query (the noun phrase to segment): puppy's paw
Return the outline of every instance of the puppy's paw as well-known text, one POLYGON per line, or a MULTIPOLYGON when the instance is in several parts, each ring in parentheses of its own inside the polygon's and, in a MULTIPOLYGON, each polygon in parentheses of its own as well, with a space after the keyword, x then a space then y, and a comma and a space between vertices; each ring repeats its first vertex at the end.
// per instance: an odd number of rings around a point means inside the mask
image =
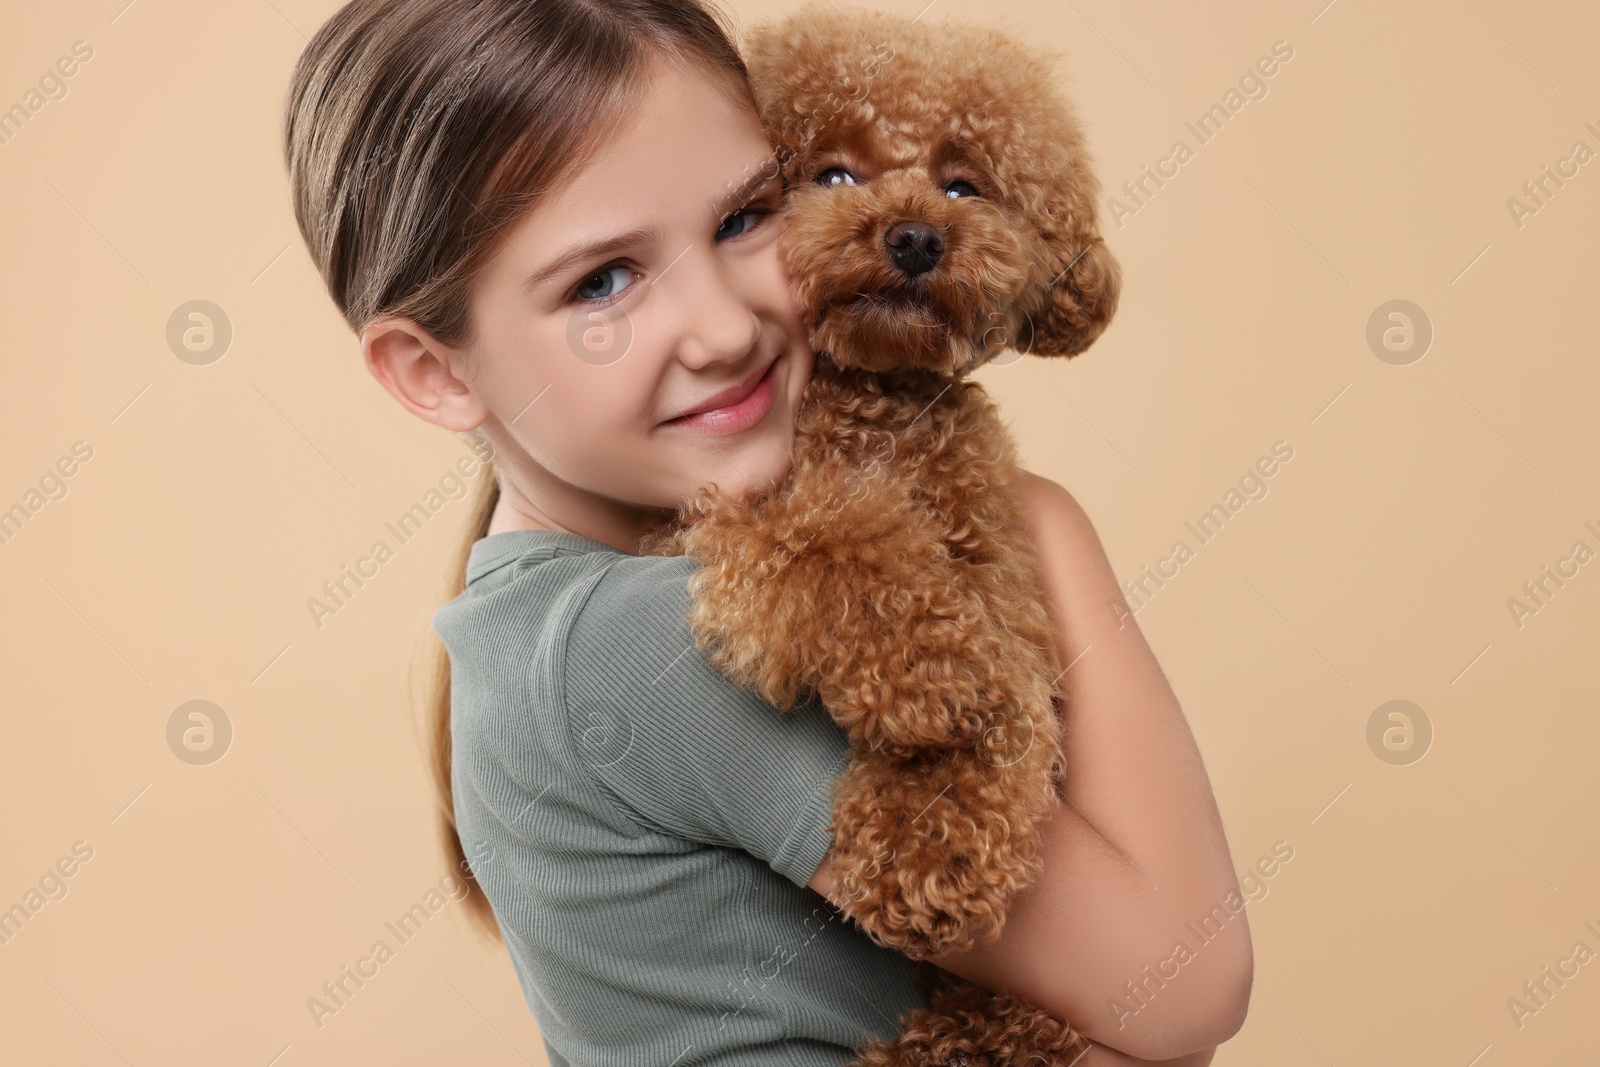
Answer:
POLYGON ((1086 1039, 1072 1027, 1017 997, 993 992, 958 977, 932 968, 940 976, 935 989, 927 995, 929 1007, 905 1012, 900 1019, 901 1032, 889 1041, 875 1040, 862 1047, 851 1067, 1069 1067, 1090 1047, 1086 1039))
POLYGON ((1032 882, 1039 870, 1039 826, 1053 799, 1046 758, 1026 762, 1027 777, 997 766, 975 752, 943 752, 936 760, 900 761, 858 752, 835 790, 833 827, 835 852, 840 870, 837 900, 847 916, 876 942, 918 959, 966 949, 999 936, 1015 892, 1032 882))

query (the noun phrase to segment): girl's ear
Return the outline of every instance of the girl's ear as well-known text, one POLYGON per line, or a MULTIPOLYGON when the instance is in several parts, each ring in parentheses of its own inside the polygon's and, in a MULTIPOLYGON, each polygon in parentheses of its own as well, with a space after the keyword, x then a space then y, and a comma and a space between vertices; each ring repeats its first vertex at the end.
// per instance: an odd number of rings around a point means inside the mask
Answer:
POLYGON ((463 363, 463 356, 437 342, 427 331, 409 319, 394 317, 376 320, 363 330, 360 338, 363 362, 369 372, 404 408, 425 421, 458 432, 474 430, 487 419, 488 410, 464 381, 457 377, 454 369, 463 363))

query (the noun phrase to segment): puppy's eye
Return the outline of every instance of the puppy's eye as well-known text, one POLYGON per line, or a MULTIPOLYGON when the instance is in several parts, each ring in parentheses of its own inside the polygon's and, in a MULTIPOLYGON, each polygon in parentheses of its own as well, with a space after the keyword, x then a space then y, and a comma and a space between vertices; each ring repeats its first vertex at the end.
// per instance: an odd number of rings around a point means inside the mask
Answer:
POLYGON ((818 184, 829 187, 844 185, 854 186, 859 183, 851 172, 839 167, 831 167, 819 173, 815 179, 818 184))
POLYGON ((981 197, 979 190, 970 183, 962 180, 955 180, 946 186, 946 196, 952 199, 966 197, 981 197))

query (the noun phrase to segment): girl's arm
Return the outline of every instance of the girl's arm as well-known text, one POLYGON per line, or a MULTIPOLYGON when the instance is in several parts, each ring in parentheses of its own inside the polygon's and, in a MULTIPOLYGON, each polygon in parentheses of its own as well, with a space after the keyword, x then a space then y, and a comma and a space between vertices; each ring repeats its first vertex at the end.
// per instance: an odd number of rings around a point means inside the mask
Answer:
MULTIPOLYGON (((1253 977, 1253 956, 1244 909, 1222 824, 1200 755, 1176 697, 1134 620, 1091 522, 1068 491, 1049 480, 1025 473, 1023 485, 1051 613, 1060 636, 1065 761, 1063 800, 1044 824, 1043 869, 1037 881, 1016 896, 1000 938, 967 951, 935 957, 930 962, 989 988, 1016 993, 1071 1024, 1092 1041, 1146 1061, 1198 1056, 1237 1033, 1247 1012, 1253 977)), ((809 884, 831 900, 836 877, 831 852, 809 884)))

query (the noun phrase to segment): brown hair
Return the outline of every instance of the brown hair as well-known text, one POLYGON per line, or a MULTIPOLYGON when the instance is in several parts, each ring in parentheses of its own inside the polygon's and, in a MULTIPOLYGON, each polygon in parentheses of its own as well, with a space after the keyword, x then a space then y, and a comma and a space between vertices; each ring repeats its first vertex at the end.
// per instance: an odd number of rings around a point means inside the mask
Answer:
MULTIPOLYGON (((299 57, 286 92, 282 135, 293 208, 301 233, 334 302, 357 335, 380 316, 408 317, 443 345, 468 351, 475 337, 469 300, 474 275, 498 246, 498 238, 559 182, 582 166, 626 119, 655 59, 695 65, 733 97, 750 101, 747 71, 719 10, 708 0, 351 0, 318 29, 299 57)), ((425 713, 430 763, 439 797, 446 854, 462 872, 470 871, 455 823, 451 785, 450 666, 446 650, 429 626, 433 674, 425 713)), ((467 532, 448 564, 446 599, 462 592, 470 546, 485 535, 499 496, 499 480, 491 465, 490 477, 475 479, 467 532)), ((492 910, 482 892, 471 892, 467 909, 490 935, 499 934, 492 910)))

